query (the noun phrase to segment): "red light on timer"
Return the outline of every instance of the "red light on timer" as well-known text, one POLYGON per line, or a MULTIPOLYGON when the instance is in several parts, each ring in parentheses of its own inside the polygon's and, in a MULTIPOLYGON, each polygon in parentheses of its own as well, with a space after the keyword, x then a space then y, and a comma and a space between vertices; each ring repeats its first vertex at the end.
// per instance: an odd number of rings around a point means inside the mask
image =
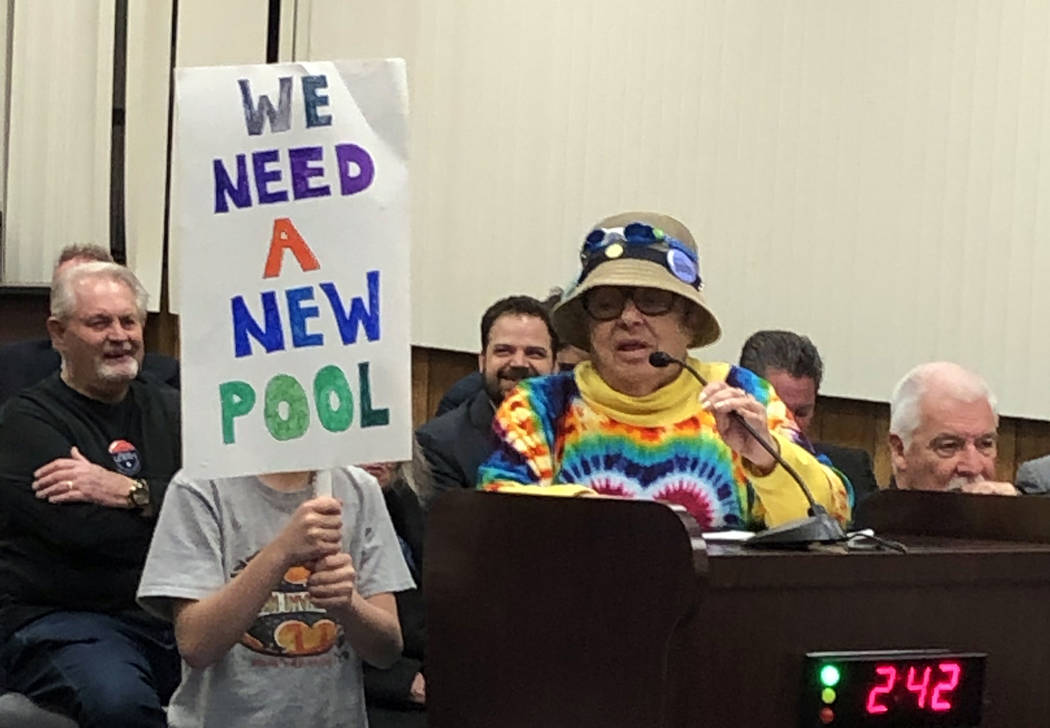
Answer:
POLYGON ((951 696, 962 678, 962 666, 957 661, 944 661, 937 664, 938 675, 934 675, 932 666, 928 665, 920 669, 915 666, 908 666, 906 672, 893 663, 877 664, 874 669, 878 680, 868 693, 865 708, 867 713, 871 715, 883 714, 890 710, 889 697, 902 681, 906 693, 911 693, 918 709, 944 713, 952 708, 951 696), (931 686, 931 681, 935 676, 938 681, 931 686))

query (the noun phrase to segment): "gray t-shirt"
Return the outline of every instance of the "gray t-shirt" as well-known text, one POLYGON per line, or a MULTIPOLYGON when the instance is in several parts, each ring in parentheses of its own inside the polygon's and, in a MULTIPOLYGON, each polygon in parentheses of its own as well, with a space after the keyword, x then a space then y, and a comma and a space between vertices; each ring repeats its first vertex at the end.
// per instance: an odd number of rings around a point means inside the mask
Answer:
MULTIPOLYGON (((195 669, 183 662, 182 681, 169 702, 168 721, 171 728, 264 728, 268 726, 366 726, 360 661, 339 626, 307 597, 305 568, 289 568, 245 636, 220 661, 204 669, 195 669)), ((139 603, 149 611, 171 621, 172 598, 198 600, 213 594, 244 568, 248 561, 279 534, 298 505, 314 496, 312 488, 293 493, 274 491, 253 476, 191 482, 177 473, 168 488, 138 591, 139 603)), ((357 573, 356 588, 363 597, 414 587, 376 480, 362 470, 350 468, 332 470, 333 496, 343 501, 343 544, 351 556, 357 573)))

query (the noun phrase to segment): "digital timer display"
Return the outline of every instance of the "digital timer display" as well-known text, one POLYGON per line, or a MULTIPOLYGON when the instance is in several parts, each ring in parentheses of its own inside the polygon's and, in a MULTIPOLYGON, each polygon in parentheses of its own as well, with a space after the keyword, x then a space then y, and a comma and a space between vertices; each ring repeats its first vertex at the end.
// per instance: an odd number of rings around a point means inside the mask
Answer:
POLYGON ((861 728, 967 728, 980 726, 986 654, 962 653, 939 650, 910 650, 905 651, 861 651, 808 653, 805 662, 800 725, 804 727, 845 726, 861 728))

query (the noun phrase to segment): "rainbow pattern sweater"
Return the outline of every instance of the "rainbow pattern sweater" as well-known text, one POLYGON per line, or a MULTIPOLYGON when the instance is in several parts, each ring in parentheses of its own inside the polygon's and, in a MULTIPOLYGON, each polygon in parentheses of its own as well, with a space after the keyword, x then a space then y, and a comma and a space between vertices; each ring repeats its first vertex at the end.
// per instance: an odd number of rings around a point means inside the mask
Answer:
MULTIPOLYGON (((713 415, 700 407, 701 385, 686 372, 653 394, 642 397, 629 397, 609 388, 587 361, 570 373, 525 380, 506 397, 493 423, 501 442, 498 451, 479 469, 479 487, 488 490, 529 490, 557 484, 577 484, 602 494, 673 502, 686 508, 703 529, 770 527, 806 515, 807 501, 789 475, 779 466, 767 475, 757 475, 720 439, 713 415)), ((767 407, 769 428, 783 456, 805 480, 815 499, 844 525, 850 517, 849 482, 798 444, 799 432, 770 384, 748 370, 722 363, 705 363, 689 360, 708 381, 723 380, 750 393, 767 407)))

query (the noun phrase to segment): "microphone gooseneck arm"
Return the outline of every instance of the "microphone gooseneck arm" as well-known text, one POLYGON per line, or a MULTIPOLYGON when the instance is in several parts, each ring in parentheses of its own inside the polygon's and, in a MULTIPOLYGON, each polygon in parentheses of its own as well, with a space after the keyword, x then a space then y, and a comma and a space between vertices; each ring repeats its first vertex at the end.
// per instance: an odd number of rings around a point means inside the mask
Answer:
MULTIPOLYGON (((754 438, 763 449, 773 457, 776 463, 783 467, 801 489, 808 502, 809 507, 808 512, 812 516, 820 512, 826 512, 822 505, 816 502, 804 481, 791 465, 785 461, 776 448, 765 440, 750 423, 746 421, 738 411, 734 410, 727 413, 754 438)), ((649 363, 654 367, 663 368, 673 364, 677 364, 690 373, 702 386, 706 386, 708 382, 699 372, 686 361, 677 359, 662 351, 653 351, 649 357, 649 363)))

